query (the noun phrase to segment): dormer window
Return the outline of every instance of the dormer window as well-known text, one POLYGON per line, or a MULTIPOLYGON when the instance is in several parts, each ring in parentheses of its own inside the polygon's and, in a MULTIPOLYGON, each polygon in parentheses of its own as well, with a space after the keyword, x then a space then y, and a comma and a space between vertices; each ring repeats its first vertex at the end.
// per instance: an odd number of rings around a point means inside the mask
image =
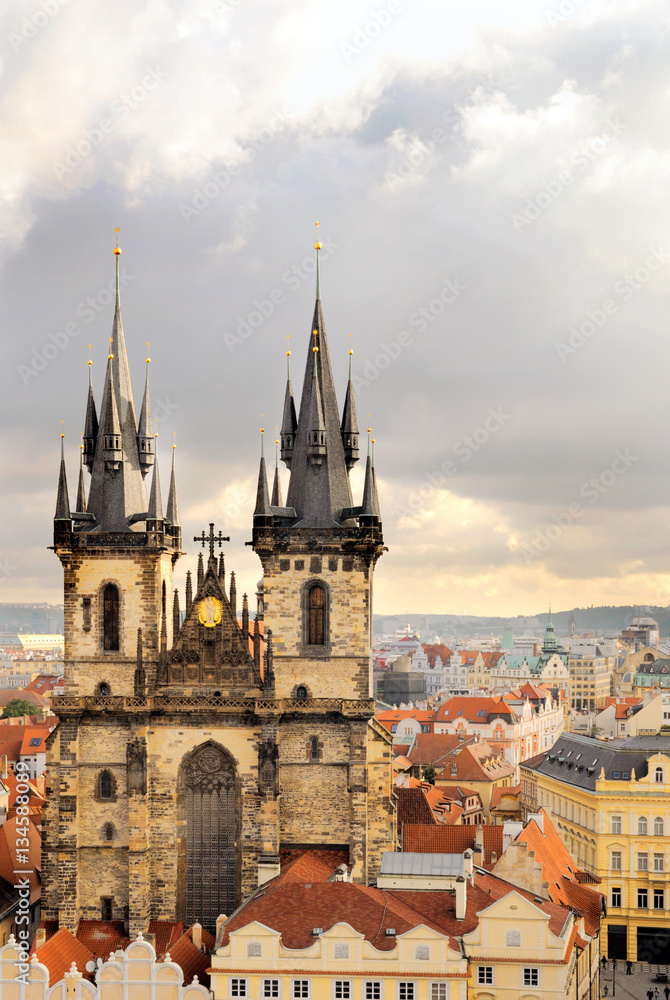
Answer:
POLYGON ((655 783, 663 783, 664 779, 664 775, 663 768, 659 766, 655 770, 655 783))

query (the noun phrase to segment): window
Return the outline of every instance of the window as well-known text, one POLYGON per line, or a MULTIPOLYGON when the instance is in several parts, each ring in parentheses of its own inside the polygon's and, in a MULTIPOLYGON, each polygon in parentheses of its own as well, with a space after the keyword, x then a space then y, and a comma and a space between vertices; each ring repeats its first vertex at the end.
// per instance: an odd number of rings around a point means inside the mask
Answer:
POLYGON ((611 869, 617 871, 622 871, 622 855, 620 851, 612 851, 611 860, 611 869))
POLYGON ((30 739, 29 744, 31 746, 38 746, 42 743, 42 739, 39 737, 35 737, 30 739))
POLYGON ((292 982, 292 996, 293 1000, 309 1000, 310 994, 310 980, 298 979, 294 979, 292 982))
POLYGON ((112 897, 101 897, 101 919, 104 921, 111 921, 113 918, 113 901, 112 897))
POLYGON ((281 995, 280 986, 280 980, 276 979, 263 979, 261 985, 261 997, 265 1000, 279 1000, 281 995))
POLYGON ((297 686, 295 698, 299 701, 306 701, 308 696, 307 688, 303 685, 297 686))
POLYGON ((113 781, 111 773, 108 771, 104 771, 100 774, 99 781, 99 797, 103 800, 112 800, 113 796, 113 781))
POLYGON ((664 868, 664 860, 663 853, 654 853, 653 858, 653 870, 656 872, 663 872, 664 868))
POLYGON ((646 836, 648 831, 647 817, 641 816, 638 820, 638 835, 646 836))
POLYGON ((392 733, 396 733, 398 728, 398 724, 397 723, 393 723, 391 727, 391 731, 392 733))
POLYGON ((443 982, 434 982, 430 984, 430 1000, 447 1000, 447 984, 443 982))
POLYGON ((507 947, 520 947, 521 942, 521 938, 520 931, 516 930, 508 930, 506 933, 506 943, 507 947))
POLYGON ((349 959, 349 943, 337 942, 334 945, 334 959, 349 959))
POLYGON ((252 941, 247 943, 247 957, 262 957, 262 947, 261 942, 252 941))
POLYGON ((382 993, 380 981, 365 981, 364 1000, 381 1000, 381 995, 382 993))
POLYGON ((481 985, 493 985, 493 967, 489 966, 477 966, 477 983, 481 985))
POLYGON ((662 817, 655 817, 654 822, 654 836, 664 836, 664 822, 662 817))
POLYGON ((610 830, 611 834, 621 834, 622 830, 622 819, 621 815, 612 815, 611 818, 610 830))
POLYGON ((105 823, 103 829, 103 839, 106 841, 113 841, 114 837, 115 829, 113 823, 105 823))
POLYGON ((622 896, 621 887, 613 887, 611 891, 611 907, 621 907, 622 903, 622 896))
POLYGON ((310 761, 319 761, 319 744, 318 737, 312 736, 310 742, 310 761))
POLYGON ((622 772, 622 779, 627 780, 628 780, 630 776, 630 772, 626 771, 622 772))
POLYGON ((430 960, 430 947, 427 945, 415 945, 415 960, 430 960))
POLYGON ((663 772, 663 768, 659 766, 655 770, 655 781, 658 783, 662 783, 664 777, 663 772))
POLYGON ((523 986, 539 986, 540 976, 540 972, 539 968, 527 967, 523 969, 523 986))
POLYGON ((664 889, 654 889, 654 909, 664 909, 664 889))
POLYGON ((229 994, 231 998, 244 998, 248 997, 248 980, 245 978, 236 978, 234 977, 230 979, 229 994))
POLYGON ((311 646, 321 646, 325 644, 325 591, 323 586, 317 583, 310 586, 307 593, 308 621, 308 633, 307 644, 311 646))
POLYGON ((104 589, 103 594, 103 648, 107 651, 119 651, 119 592, 117 587, 112 584, 107 584, 104 589))
POLYGON ((421 728, 421 732, 424 733, 430 733, 430 725, 424 725, 422 724, 421 728))
POLYGON ((416 1000, 416 991, 414 982, 405 982, 398 982, 398 1000, 416 1000))
POLYGON ((638 852, 637 857, 637 871, 648 871, 648 852, 638 852))
POLYGON ((351 988, 352 985, 350 980, 334 980, 333 994, 334 1000, 351 1000, 352 991, 351 988))
POLYGON ((109 684, 105 682, 101 682, 98 686, 97 691, 97 695, 101 697, 110 697, 110 688, 109 684))
POLYGON ((646 909, 648 905, 648 896, 647 889, 637 889, 637 907, 646 909))

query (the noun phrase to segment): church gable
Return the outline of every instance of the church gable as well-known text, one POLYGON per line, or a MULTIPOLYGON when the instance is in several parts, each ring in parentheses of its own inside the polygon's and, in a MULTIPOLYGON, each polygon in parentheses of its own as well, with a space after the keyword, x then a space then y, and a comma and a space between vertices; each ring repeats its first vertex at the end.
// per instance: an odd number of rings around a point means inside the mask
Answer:
POLYGON ((242 628, 238 623, 234 609, 221 584, 217 573, 215 559, 210 557, 206 572, 191 603, 187 608, 185 619, 175 638, 172 648, 164 654, 161 673, 162 685, 187 690, 203 688, 229 695, 259 694, 262 690, 260 670, 249 651, 248 616, 244 615, 242 628))

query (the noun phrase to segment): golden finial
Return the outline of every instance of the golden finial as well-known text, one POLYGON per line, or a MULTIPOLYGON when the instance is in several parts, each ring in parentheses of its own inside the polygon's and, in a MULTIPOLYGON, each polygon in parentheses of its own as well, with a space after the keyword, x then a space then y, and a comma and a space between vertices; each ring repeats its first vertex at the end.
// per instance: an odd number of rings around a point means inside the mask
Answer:
MULTIPOLYGON (((151 359, 148 355, 145 360, 148 365, 151 361, 151 359)), ((150 342, 147 342, 147 347, 149 350, 150 346, 150 342)))
POLYGON ((113 342, 113 338, 111 337, 109 338, 110 348, 110 352, 108 355, 108 360, 112 360, 114 357, 113 353, 111 351, 111 346, 113 342))
POLYGON ((154 438, 156 438, 159 436, 157 430, 158 418, 154 418, 155 429, 154 438))
MULTIPOLYGON (((88 359, 87 363, 89 367, 93 365, 91 364, 93 363, 89 353, 89 359, 88 359)), ((89 352, 90 352, 92 350, 92 346, 90 343, 88 346, 89 352)))
POLYGON ((320 224, 317 220, 314 226, 316 226, 317 238, 315 244, 314 243, 315 250, 320 250, 322 249, 322 245, 318 238, 318 228, 320 224))
POLYGON ((118 239, 119 227, 115 228, 115 233, 117 234, 116 243, 113 253, 117 256, 120 255, 122 251, 119 247, 118 243, 118 239))
POLYGON ((61 429, 60 438, 63 439, 65 435, 64 432, 63 428, 64 426, 64 421, 62 418, 61 423, 61 429))
POLYGON ((172 446, 173 450, 176 449, 176 432, 173 432, 173 444, 172 446))

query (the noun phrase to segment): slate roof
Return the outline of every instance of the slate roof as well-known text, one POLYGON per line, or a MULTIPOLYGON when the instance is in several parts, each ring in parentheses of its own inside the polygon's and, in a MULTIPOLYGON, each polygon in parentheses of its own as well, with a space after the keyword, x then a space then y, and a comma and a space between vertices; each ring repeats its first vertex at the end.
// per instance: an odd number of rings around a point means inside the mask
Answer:
POLYGON ((633 768, 637 779, 647 776, 647 758, 657 752, 666 753, 670 759, 670 736, 640 736, 606 742, 573 733, 561 735, 550 750, 546 751, 541 757, 522 762, 522 767, 550 776, 566 784, 594 790, 603 768, 607 780, 631 780, 614 778, 614 772, 632 774, 633 768))

